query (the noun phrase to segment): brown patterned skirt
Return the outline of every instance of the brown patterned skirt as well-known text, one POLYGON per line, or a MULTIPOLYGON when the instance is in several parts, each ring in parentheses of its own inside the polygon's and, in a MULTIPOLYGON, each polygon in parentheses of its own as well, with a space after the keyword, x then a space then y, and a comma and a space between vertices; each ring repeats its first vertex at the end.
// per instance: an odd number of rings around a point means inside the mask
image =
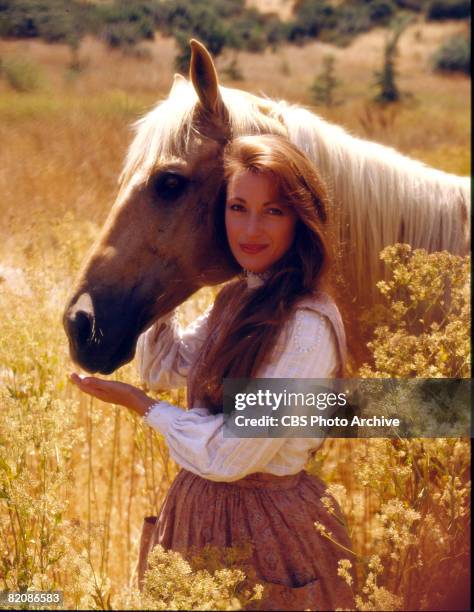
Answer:
MULTIPOLYGON (((164 501, 159 517, 147 517, 143 525, 138 564, 138 580, 141 588, 149 551, 159 543, 166 549, 184 553, 191 547, 202 547, 208 544, 223 547, 234 546, 246 541, 252 542, 252 564, 259 582, 265 586, 264 598, 256 607, 262 610, 328 610, 355 608, 351 589, 337 573, 339 559, 348 558, 353 561, 352 555, 319 533, 314 526, 315 521, 322 523, 335 541, 350 549, 351 543, 343 523, 342 513, 336 501, 325 490, 325 482, 303 470, 294 475, 278 476, 266 473, 254 473, 234 482, 218 482, 205 479, 182 468, 171 486, 164 501), (320 500, 325 496, 332 500, 335 514, 331 514, 320 500)), ((252 609, 258 602, 251 602, 246 609, 252 609)))

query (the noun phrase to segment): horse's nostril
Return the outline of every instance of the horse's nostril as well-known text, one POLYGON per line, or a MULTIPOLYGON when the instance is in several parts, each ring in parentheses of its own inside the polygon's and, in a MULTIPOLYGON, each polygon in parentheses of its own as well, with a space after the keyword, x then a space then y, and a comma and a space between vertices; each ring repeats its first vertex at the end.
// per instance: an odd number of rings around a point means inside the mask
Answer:
POLYGON ((80 344, 84 344, 90 341, 92 337, 93 329, 93 317, 89 313, 82 311, 76 312, 76 322, 75 322, 77 333, 77 337, 80 344))
POLYGON ((85 345, 91 342, 93 338, 95 330, 95 318, 93 301, 89 293, 84 292, 74 301, 73 305, 68 308, 64 317, 64 327, 69 338, 77 350, 85 348, 85 345))
POLYGON ((93 317, 90 313, 83 311, 77 311, 69 317, 69 327, 78 347, 80 347, 88 343, 92 339, 93 329, 93 317))

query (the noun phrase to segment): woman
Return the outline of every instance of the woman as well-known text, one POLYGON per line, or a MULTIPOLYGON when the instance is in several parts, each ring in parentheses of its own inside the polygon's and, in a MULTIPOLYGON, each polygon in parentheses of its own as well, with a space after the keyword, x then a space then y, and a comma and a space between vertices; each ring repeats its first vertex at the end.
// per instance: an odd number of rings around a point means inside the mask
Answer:
POLYGON ((153 390, 188 386, 188 411, 153 399, 132 386, 90 377, 82 380, 73 374, 73 379, 81 389, 101 399, 126 406, 142 415, 146 423, 164 434, 171 455, 181 468, 167 495, 148 543, 142 538, 141 575, 146 567, 145 557, 155 544, 178 551, 206 545, 229 546, 250 540, 253 546, 252 563, 259 581, 265 585, 267 594, 260 609, 295 609, 330 610, 353 607, 352 593, 346 583, 337 575, 338 561, 349 554, 317 531, 313 523, 320 522, 345 549, 351 547, 338 504, 332 499, 335 510, 330 513, 320 499, 326 495, 324 482, 303 470, 309 453, 317 451, 323 440, 315 438, 223 438, 223 378, 327 378, 344 376, 346 355, 344 330, 339 312, 330 294, 330 276, 335 273, 334 233, 325 188, 307 157, 281 136, 259 135, 238 138, 228 144, 223 155, 227 190, 224 218, 229 248, 243 271, 237 279, 225 285, 212 306, 182 333, 172 312, 156 321, 138 340, 137 357, 142 380, 153 390))

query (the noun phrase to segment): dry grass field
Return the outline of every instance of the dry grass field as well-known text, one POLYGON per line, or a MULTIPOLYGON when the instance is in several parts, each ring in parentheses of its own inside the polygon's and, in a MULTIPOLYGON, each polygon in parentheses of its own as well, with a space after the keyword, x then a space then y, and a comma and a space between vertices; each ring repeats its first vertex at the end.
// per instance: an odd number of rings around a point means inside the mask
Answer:
MULTIPOLYGON (((141 57, 107 49, 101 42, 87 37, 79 50, 80 72, 69 71, 70 49, 33 40, 0 41, 0 57, 20 57, 31 64, 38 77, 38 88, 31 92, 16 92, 0 77, 0 301, 3 316, 0 325, 0 538, 0 590, 24 585, 65 590, 65 606, 107 608, 107 595, 116 608, 129 602, 122 589, 132 583, 142 517, 156 513, 177 470, 161 437, 145 428, 125 410, 81 397, 67 380, 72 368, 61 323, 62 307, 78 267, 105 219, 116 194, 118 174, 131 136, 129 125, 167 93, 173 76, 174 40, 158 36, 154 42, 141 45, 141 57)), ((469 513, 469 443, 463 439, 401 441, 397 446, 386 440, 358 441, 332 440, 311 466, 331 484, 346 513, 356 550, 372 573, 371 595, 358 609, 377 609, 384 601, 387 609, 400 609, 401 599, 413 603, 424 572, 447 572, 441 559, 450 555, 452 576, 462 576, 466 543, 465 531, 469 513), (435 491, 427 512, 418 508, 430 490, 435 491), (391 561, 381 571, 374 554, 391 561), (415 534, 411 526, 424 525, 415 534)), ((309 89, 326 53, 334 54, 341 104, 329 109, 319 108, 321 115, 358 135, 390 145, 440 169, 463 175, 470 173, 470 80, 464 76, 433 74, 427 60, 443 40, 465 29, 463 23, 451 22, 440 24, 414 23, 402 34, 398 66, 400 87, 414 97, 393 109, 379 110, 369 104, 374 69, 380 68, 386 31, 380 28, 359 37, 345 50, 317 42, 301 47, 287 47, 257 55, 240 52, 236 58, 244 80, 234 82, 222 76, 224 84, 311 106, 309 89)), ((213 299, 213 290, 203 290, 179 309, 182 323, 190 322, 213 299)), ((118 370, 111 378, 140 384, 133 363, 118 370)), ((236 55, 227 53, 216 60, 222 71, 236 55)), ((165 396, 184 406, 183 390, 165 396)))

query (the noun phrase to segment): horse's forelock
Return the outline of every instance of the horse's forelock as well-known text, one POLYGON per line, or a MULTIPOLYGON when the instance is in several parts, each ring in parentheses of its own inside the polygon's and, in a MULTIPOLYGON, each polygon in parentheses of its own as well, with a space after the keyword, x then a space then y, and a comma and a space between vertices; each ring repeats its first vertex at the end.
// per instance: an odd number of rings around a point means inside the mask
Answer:
POLYGON ((150 111, 132 125, 135 135, 134 139, 128 151, 123 169, 119 179, 120 186, 125 187, 135 176, 143 179, 150 175, 161 159, 169 160, 175 157, 182 157, 186 154, 193 131, 193 113, 197 100, 197 96, 193 88, 187 80, 182 79, 175 81, 168 97, 160 102, 150 111))
MULTIPOLYGON (((134 178, 142 180, 149 176, 162 158, 167 160, 177 157, 185 157, 193 134, 196 134, 196 127, 193 123, 194 111, 199 99, 190 81, 181 78, 175 80, 167 98, 158 103, 152 110, 133 124, 135 136, 127 154, 123 170, 119 178, 119 182, 123 189, 134 178)), ((258 104, 264 100, 238 90, 220 86, 220 92, 225 105, 233 138, 243 135, 263 133, 275 133, 287 136, 286 126, 278 119, 277 112, 263 113, 258 104)))

